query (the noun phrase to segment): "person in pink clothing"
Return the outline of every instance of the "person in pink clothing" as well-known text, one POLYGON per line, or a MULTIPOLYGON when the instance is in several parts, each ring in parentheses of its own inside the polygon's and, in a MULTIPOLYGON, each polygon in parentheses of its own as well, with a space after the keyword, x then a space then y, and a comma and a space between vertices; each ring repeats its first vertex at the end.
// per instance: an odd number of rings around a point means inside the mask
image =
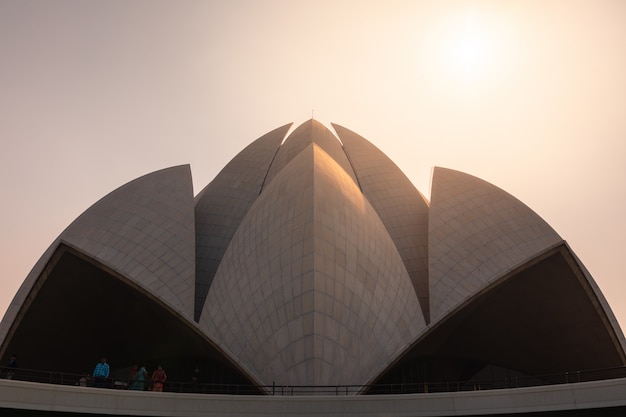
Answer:
POLYGON ((152 390, 154 391, 161 392, 163 391, 163 385, 167 378, 167 376, 161 365, 158 365, 157 369, 153 372, 152 377, 153 386, 152 390))

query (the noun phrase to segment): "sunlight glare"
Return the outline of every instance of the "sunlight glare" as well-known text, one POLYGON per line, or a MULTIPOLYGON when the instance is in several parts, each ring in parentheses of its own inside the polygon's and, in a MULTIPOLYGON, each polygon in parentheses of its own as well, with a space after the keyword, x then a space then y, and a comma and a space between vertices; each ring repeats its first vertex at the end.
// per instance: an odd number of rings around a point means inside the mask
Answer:
POLYGON ((460 13, 449 14, 438 21, 434 21, 426 41, 423 45, 421 60, 423 70, 429 73, 433 86, 455 94, 468 94, 473 95, 485 93, 509 76, 515 67, 514 27, 509 19, 484 10, 466 10, 460 13))
POLYGON ((463 30, 456 34, 450 41, 448 52, 448 65, 453 69, 457 71, 460 77, 467 79, 472 79, 478 76, 489 67, 493 58, 493 41, 488 34, 478 29, 472 17, 469 17, 465 23, 463 30))

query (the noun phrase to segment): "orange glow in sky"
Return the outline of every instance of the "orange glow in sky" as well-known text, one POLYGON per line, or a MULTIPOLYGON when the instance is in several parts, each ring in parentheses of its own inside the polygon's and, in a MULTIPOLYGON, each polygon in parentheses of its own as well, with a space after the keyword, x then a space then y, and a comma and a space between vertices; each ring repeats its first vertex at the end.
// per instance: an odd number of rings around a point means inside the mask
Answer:
POLYGON ((61 231, 98 199, 127 182, 158 169, 190 163, 197 193, 246 145, 276 127, 293 121, 297 125, 314 116, 328 127, 333 121, 362 135, 386 153, 428 198, 431 167, 442 166, 475 175, 513 194, 546 220, 570 245, 597 282, 623 327, 626 323, 626 279, 622 263, 626 225, 626 2, 620 0, 504 1, 334 1, 238 0, 230 2, 160 1, 0 0, 0 185, 4 196, 0 211, 0 314, 4 312, 27 273, 61 231))

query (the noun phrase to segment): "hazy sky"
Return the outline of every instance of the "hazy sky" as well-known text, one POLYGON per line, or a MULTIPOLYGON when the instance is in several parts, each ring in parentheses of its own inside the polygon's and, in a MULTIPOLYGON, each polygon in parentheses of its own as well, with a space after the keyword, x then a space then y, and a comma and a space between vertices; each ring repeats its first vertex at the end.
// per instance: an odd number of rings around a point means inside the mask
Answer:
POLYGON ((432 166, 453 168, 487 180, 520 199, 547 221, 571 246, 598 283, 622 326, 626 327, 626 278, 623 264, 626 230, 626 1, 343 1, 339 0, 229 1, 58 1, 0 0, 0 183, 4 197, 0 210, 0 315, 34 264, 61 231, 88 207, 114 189, 142 175, 174 165, 190 163, 196 194, 248 143, 276 127, 293 121, 297 126, 312 116, 324 124, 338 123, 364 136, 390 157, 428 198, 432 166))

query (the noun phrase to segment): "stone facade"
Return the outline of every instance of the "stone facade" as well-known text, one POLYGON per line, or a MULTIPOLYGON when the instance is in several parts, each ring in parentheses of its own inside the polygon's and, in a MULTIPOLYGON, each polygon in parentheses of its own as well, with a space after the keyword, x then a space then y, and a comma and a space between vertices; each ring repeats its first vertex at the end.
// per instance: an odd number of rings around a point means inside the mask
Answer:
POLYGON ((82 371, 104 352, 119 369, 132 365, 139 355, 154 367, 163 362, 174 377, 183 379, 191 365, 203 364, 208 382, 224 383, 246 381, 260 387, 272 385, 355 385, 418 382, 436 379, 469 380, 494 372, 532 375, 625 365, 624 337, 597 285, 563 239, 531 209, 504 191, 473 176, 443 168, 435 168, 430 202, 416 189, 398 167, 371 143, 348 129, 333 124, 337 136, 314 119, 299 126, 285 139, 291 125, 283 126, 259 138, 240 153, 194 199, 189 166, 179 166, 149 174, 120 187, 89 208, 56 239, 25 280, 0 325, 0 360, 17 351, 32 369, 82 371))

